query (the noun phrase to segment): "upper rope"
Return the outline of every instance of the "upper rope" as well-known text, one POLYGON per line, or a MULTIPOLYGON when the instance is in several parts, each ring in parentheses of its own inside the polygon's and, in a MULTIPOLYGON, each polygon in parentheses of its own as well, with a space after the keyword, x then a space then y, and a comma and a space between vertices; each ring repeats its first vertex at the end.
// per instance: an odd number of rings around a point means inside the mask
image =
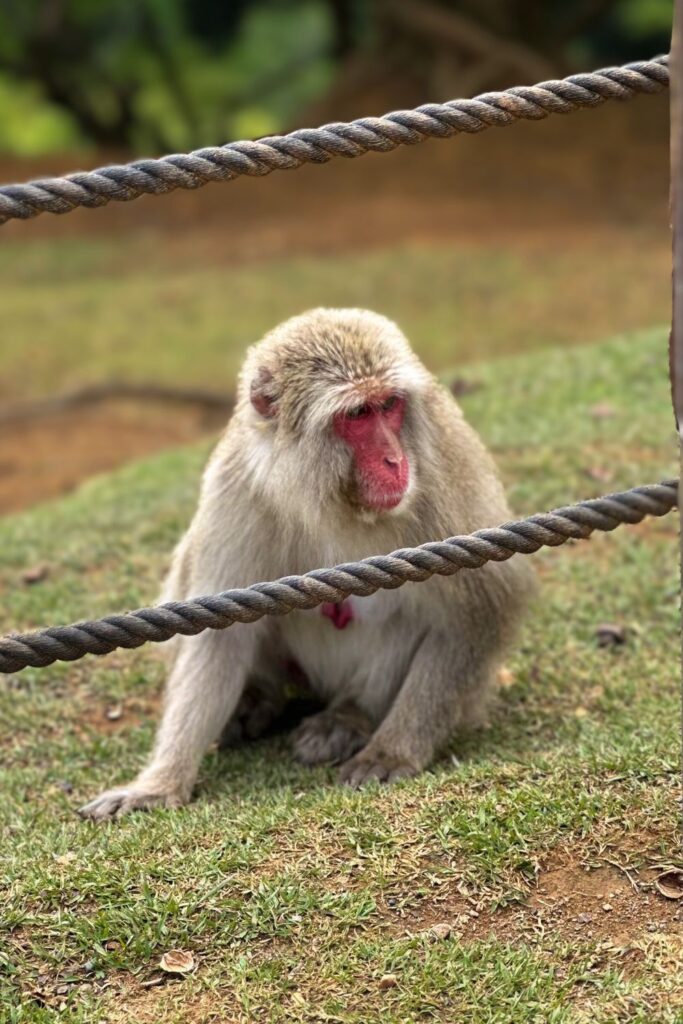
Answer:
POLYGON ((648 61, 640 61, 508 90, 390 113, 380 117, 366 117, 347 123, 339 122, 312 129, 300 129, 285 135, 204 148, 191 152, 103 167, 95 170, 0 187, 0 225, 12 219, 29 219, 45 212, 63 214, 79 207, 100 207, 112 201, 130 201, 144 194, 162 194, 178 189, 196 189, 214 181, 227 181, 243 175, 263 176, 274 170, 294 169, 306 163, 325 163, 337 156, 354 158, 371 151, 388 152, 402 145, 413 145, 431 138, 447 138, 460 133, 476 133, 490 127, 504 127, 520 119, 539 120, 556 113, 569 113, 581 108, 597 106, 609 99, 629 99, 639 94, 660 92, 669 85, 668 55, 648 61))

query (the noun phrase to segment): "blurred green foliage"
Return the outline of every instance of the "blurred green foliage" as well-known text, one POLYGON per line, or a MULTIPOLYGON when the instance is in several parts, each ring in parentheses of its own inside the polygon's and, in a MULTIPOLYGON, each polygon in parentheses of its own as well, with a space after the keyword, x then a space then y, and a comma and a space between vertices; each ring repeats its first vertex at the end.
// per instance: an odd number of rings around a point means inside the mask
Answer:
POLYGON ((672 20, 672 0, 625 0, 619 7, 619 18, 624 29, 636 36, 657 31, 669 32, 672 20))
MULTIPOLYGON (((255 137, 291 127, 361 53, 369 64, 391 64, 396 80, 430 62, 430 54, 411 49, 410 33, 398 42, 391 24, 392 4, 359 0, 159 0, 0 0, 0 152, 25 155, 93 146, 151 153, 220 143, 236 137, 255 137)), ((496 39, 512 39, 545 56, 560 74, 573 67, 649 55, 667 49, 673 0, 510 0, 426 0, 423 5, 475 21, 496 39)))
POLYGON ((38 83, 18 81, 7 74, 0 74, 0 152, 9 153, 19 156, 30 157, 46 152, 73 149, 82 145, 83 139, 73 118, 68 112, 46 101, 38 83))
POLYGON ((144 151, 184 148, 225 141, 236 135, 258 136, 275 130, 326 87, 331 75, 331 25, 327 4, 311 0, 217 4, 177 0, 67 0, 63 3, 46 3, 41 0, 0 0, 0 151, 23 155, 91 145, 144 151))

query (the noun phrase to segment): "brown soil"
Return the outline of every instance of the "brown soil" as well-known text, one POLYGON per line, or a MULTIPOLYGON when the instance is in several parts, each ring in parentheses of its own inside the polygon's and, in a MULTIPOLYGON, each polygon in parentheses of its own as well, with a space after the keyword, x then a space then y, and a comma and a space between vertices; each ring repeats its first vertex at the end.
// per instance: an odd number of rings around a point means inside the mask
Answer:
MULTIPOLYGON (((292 174, 275 173, 265 182, 249 178, 164 197, 145 197, 129 204, 114 203, 97 211, 78 210, 63 218, 45 215, 31 222, 11 222, 2 228, 4 242, 52 237, 124 235, 131 238, 132 252, 145 252, 162 267, 181 263, 228 263, 294 253, 318 253, 423 241, 468 243, 497 240, 515 245, 542 245, 549 250, 599 234, 601 251, 619 245, 625 230, 646 231, 668 252, 668 99, 665 94, 536 123, 398 150, 391 154, 305 167, 292 174)), ((0 430, 0 514, 67 491, 83 479, 137 457, 205 435, 216 428, 216 418, 189 407, 169 418, 161 406, 106 405, 0 430)), ((0 180, 25 180, 107 162, 101 153, 86 161, 69 156, 32 161, 5 161, 0 168, 0 180)))
POLYGON ((399 917, 387 910, 388 929, 395 934, 412 935, 430 931, 435 925, 449 925, 452 935, 462 942, 494 937, 507 942, 512 935, 533 942, 547 932, 573 942, 609 940, 616 948, 626 948, 651 933, 677 931, 682 927, 680 902, 666 899, 655 890, 653 882, 657 872, 651 869, 636 870, 617 866, 617 860, 590 869, 572 855, 564 855, 541 870, 535 887, 525 904, 493 911, 464 896, 457 890, 440 892, 437 898, 399 917))
POLYGON ((39 418, 32 422, 4 425, 0 431, 0 512, 10 512, 70 491, 88 476, 110 470, 130 460, 215 433, 226 419, 220 413, 191 405, 174 407, 170 416, 161 403, 145 403, 108 401, 88 409, 80 409, 39 418))

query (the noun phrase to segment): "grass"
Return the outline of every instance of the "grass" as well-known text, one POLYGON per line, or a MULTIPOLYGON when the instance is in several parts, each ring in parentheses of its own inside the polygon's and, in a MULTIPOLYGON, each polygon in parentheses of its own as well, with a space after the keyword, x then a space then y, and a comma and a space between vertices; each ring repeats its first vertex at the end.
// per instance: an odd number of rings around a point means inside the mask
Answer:
MULTIPOLYGON (((672 516, 535 556, 543 590, 514 658, 490 729, 453 741, 458 763, 446 756, 429 773, 389 790, 343 791, 329 772, 294 765, 281 737, 204 760, 197 800, 181 812, 160 811, 101 828, 79 822, 72 810, 100 787, 131 775, 151 743, 163 670, 152 648, 16 675, 0 686, 0 740, 4 799, 0 805, 0 1006, 7 1022, 200 1021, 472 1022, 478 1024, 683 1021, 683 946, 673 904, 658 896, 651 882, 658 865, 677 862, 679 745, 677 522, 672 516), (157 961, 171 947, 193 952, 197 970, 183 979, 161 976, 157 961), (627 644, 598 649, 595 628, 606 620, 629 627, 627 644), (429 927, 444 920, 452 926, 451 937, 435 942, 429 927), (104 710, 119 703, 123 716, 109 722, 104 710)), ((471 368, 482 387, 462 400, 468 415, 493 447, 519 514, 676 473, 676 446, 668 393, 665 332, 652 330, 595 346, 530 354, 471 368)), ((170 452, 90 482, 68 498, 0 522, 0 592, 5 630, 90 616, 152 600, 168 553, 191 512, 206 445, 170 452), (21 583, 22 570, 37 563, 50 565, 48 578, 32 587, 21 583)))
POLYGON ((3 282, 3 332, 0 344, 0 399, 15 401, 111 377, 230 388, 246 346, 284 318, 316 305, 356 305, 379 309, 399 322, 432 369, 440 371, 456 363, 598 339, 615 330, 629 330, 669 320, 670 252, 657 233, 586 230, 558 245, 515 238, 514 243, 464 240, 454 244, 412 244, 350 253, 279 257, 236 265, 201 249, 201 239, 173 243, 140 231, 126 238, 59 239, 25 242, 15 239, 0 251, 0 270, 3 282))

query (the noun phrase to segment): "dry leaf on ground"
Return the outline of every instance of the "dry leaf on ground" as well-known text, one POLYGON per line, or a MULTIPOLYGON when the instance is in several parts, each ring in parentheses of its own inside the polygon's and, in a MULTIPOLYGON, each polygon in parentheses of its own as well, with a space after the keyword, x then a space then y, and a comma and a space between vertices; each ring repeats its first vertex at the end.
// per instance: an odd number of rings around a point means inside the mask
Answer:
POLYGON ((192 953, 180 950, 170 950, 162 956, 159 964, 160 968, 168 973, 182 974, 186 974, 192 971, 195 966, 195 961, 192 953))
POLYGON ((655 885, 658 891, 667 899, 676 900, 683 898, 683 869, 673 868, 660 873, 655 880, 655 885))

